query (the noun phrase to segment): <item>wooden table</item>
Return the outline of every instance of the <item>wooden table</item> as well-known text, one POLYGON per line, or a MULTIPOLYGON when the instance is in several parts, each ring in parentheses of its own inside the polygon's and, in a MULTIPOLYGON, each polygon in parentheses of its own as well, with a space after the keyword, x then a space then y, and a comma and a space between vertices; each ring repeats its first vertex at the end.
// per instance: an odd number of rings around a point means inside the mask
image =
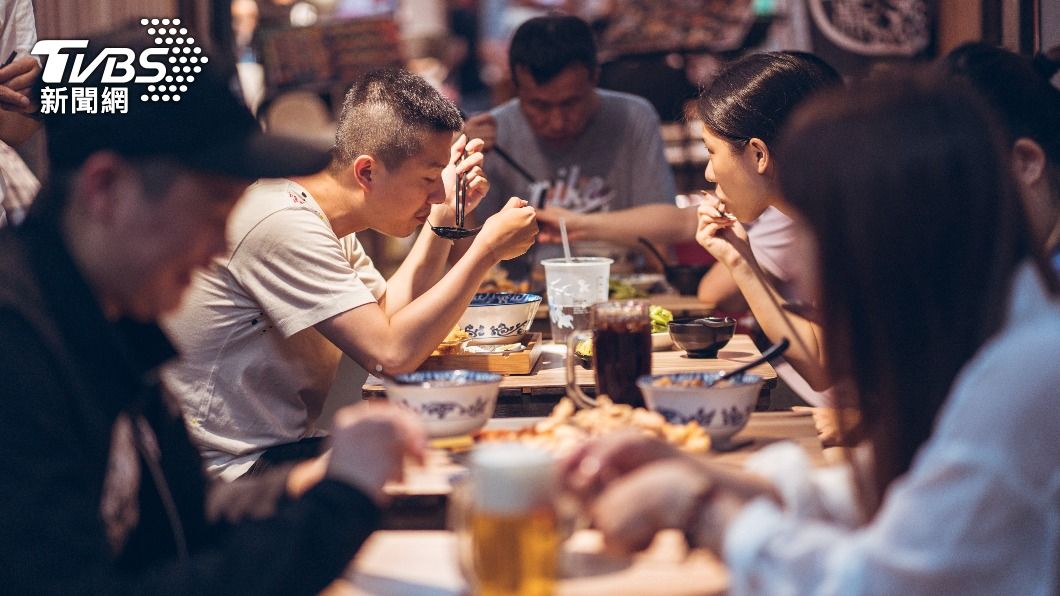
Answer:
MULTIPOLYGON (((566 543, 561 558, 562 578, 556 592, 562 595, 664 594, 671 595, 700 594, 724 594, 729 581, 724 566, 715 556, 703 551, 688 551, 680 534, 673 531, 661 532, 648 550, 630 559, 618 558, 604 554, 601 536, 596 531, 580 530, 566 543)), ((460 573, 455 552, 455 536, 449 531, 390 531, 378 531, 363 547, 342 580, 329 587, 326 596, 348 596, 368 594, 399 594, 433 596, 466 593, 467 586, 460 573)), ((741 465, 752 454, 767 445, 780 440, 792 440, 801 446, 815 464, 820 465, 826 461, 809 415, 789 412, 761 412, 752 414, 747 427, 735 438, 753 440, 749 446, 728 453, 712 453, 704 457, 726 464, 741 465)), ((457 464, 438 459, 434 453, 425 469, 408 469, 406 484, 387 486, 387 491, 398 499, 412 495, 447 491, 450 477, 463 469, 457 464)), ((490 422, 494 424, 516 424, 515 420, 490 422)))
MULTIPOLYGON (((566 542, 560 555, 561 579, 556 587, 556 594, 562 596, 600 596, 662 594, 673 596, 725 594, 729 583, 725 565, 711 554, 703 550, 689 551, 680 533, 672 530, 661 532, 648 550, 628 559, 603 553, 601 536, 593 530, 580 530, 566 542)), ((468 587, 460 572, 455 553, 455 534, 445 531, 403 532, 382 531, 375 534, 367 541, 343 578, 335 582, 324 592, 324 596, 400 595, 409 596, 439 596, 468 594, 468 587)))
MULTIPOLYGON (((805 412, 775 411, 753 413, 746 427, 733 437, 732 442, 743 447, 725 452, 711 452, 704 456, 715 462, 741 467, 750 455, 773 443, 780 441, 792 441, 801 447, 815 465, 827 464, 811 415, 805 412)), ((398 498, 448 495, 452 480, 467 471, 460 458, 452 458, 443 450, 429 449, 425 464, 421 466, 410 465, 406 467, 404 481, 400 483, 388 483, 385 488, 388 495, 398 498)), ((492 420, 487 424, 486 429, 508 428, 513 429, 529 426, 541 418, 505 418, 492 420)))
MULTIPOLYGON (((566 347, 550 344, 545 346, 541 357, 531 374, 506 376, 501 382, 497 416, 530 416, 547 415, 559 397, 565 395, 566 380, 565 361, 566 347)), ((748 335, 737 334, 719 353, 717 358, 696 359, 687 357, 683 351, 652 352, 652 370, 654 374, 688 371, 718 371, 731 369, 757 357, 761 354, 748 335)), ((370 375, 362 387, 362 393, 365 398, 376 398, 385 396, 385 390, 380 379, 370 375)), ((777 373, 770 364, 762 364, 750 370, 765 379, 765 395, 776 383, 777 373)), ((594 372, 580 367, 576 368, 576 378, 579 386, 591 390, 595 388, 594 372)))

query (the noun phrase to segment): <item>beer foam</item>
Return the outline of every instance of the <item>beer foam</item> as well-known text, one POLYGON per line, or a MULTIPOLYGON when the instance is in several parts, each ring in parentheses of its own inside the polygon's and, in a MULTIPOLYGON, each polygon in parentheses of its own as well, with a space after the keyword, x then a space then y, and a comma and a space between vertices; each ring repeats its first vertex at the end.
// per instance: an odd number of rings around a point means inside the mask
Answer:
POLYGON ((516 443, 504 443, 477 447, 471 456, 471 471, 473 502, 475 508, 481 511, 499 514, 515 514, 524 512, 550 502, 554 483, 554 468, 552 456, 548 452, 516 443))

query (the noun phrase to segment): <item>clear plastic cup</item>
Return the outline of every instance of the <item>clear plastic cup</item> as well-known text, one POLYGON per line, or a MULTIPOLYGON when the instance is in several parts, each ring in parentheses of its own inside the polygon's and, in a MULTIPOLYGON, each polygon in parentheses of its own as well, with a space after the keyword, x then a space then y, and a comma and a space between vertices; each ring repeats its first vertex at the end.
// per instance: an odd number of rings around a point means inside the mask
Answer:
POLYGON ((552 338, 556 343, 565 343, 567 335, 576 329, 588 329, 590 308, 595 304, 608 300, 608 284, 610 269, 613 260, 605 257, 575 257, 569 260, 562 258, 545 259, 541 262, 545 270, 548 304, 552 338))

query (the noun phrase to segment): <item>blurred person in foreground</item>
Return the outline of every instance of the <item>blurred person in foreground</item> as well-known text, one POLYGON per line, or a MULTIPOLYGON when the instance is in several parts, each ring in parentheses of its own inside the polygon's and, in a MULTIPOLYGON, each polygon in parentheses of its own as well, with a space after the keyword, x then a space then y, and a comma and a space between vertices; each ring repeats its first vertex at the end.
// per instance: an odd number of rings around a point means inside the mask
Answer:
POLYGON ((596 46, 589 24, 574 16, 552 15, 528 20, 514 33, 509 52, 509 66, 518 97, 488 112, 470 118, 465 125, 466 134, 486 140, 485 170, 492 186, 479 211, 486 214, 498 211, 512 195, 527 198, 538 210, 541 233, 539 246, 522 259, 506 264, 513 278, 525 278, 534 264, 544 258, 562 256, 558 223, 564 219, 571 242, 603 241, 611 245, 593 250, 628 252, 640 236, 664 244, 694 239, 695 217, 676 207, 674 178, 664 154, 658 116, 648 101, 633 95, 598 89, 599 71, 596 46), (492 149, 495 144, 511 155, 527 171, 523 173, 492 149))
POLYGON ((336 143, 328 169, 312 175, 259 181, 250 188, 228 223, 229 249, 195 277, 183 306, 164 322, 184 356, 165 375, 183 404, 193 438, 206 455, 209 470, 227 479, 261 472, 276 464, 311 458, 320 453, 325 436, 314 426, 334 381, 343 352, 367 370, 394 374, 415 370, 453 330, 491 266, 526 252, 537 232, 534 209, 516 197, 486 221, 476 237, 456 241, 467 248, 448 272, 445 267, 454 242, 437 236, 426 224, 455 226, 456 174, 466 173, 469 187, 466 207, 472 211, 490 186, 480 170, 482 141, 456 138, 462 124, 458 109, 421 78, 405 71, 389 69, 366 74, 347 93, 340 113, 336 143), (383 278, 354 235, 368 228, 396 238, 408 236, 423 226, 412 250, 389 281, 383 278))
POLYGON ((612 548, 627 551, 645 547, 659 528, 682 528, 693 545, 712 549, 728 563, 732 594, 1053 594, 1060 579, 1060 468, 1056 454, 1060 452, 1060 369, 1054 365, 1060 342, 1060 294, 1057 279, 1034 242, 1013 182, 1003 138, 972 91, 954 84, 898 78, 812 100, 794 115, 776 148, 785 165, 779 183, 817 260, 804 294, 820 306, 830 373, 849 380, 863 417, 861 432, 873 450, 869 463, 813 470, 803 452, 790 442, 769 447, 749 459, 747 474, 677 453, 661 443, 630 436, 592 444, 566 463, 565 481, 588 501, 594 520, 612 548))
POLYGON ((40 121, 32 117, 38 106, 31 100, 32 91, 41 73, 40 63, 30 52, 37 40, 33 6, 30 0, 10 0, 0 3, 0 60, 4 61, 0 67, 0 226, 19 224, 40 188, 40 183, 15 150, 33 135, 40 127, 40 121))
MULTIPOLYGON (((331 458, 294 470, 282 470, 254 482, 215 486, 207 480, 199 453, 190 442, 179 407, 159 380, 159 368, 177 355, 155 321, 178 304, 193 272, 225 249, 225 224, 230 211, 250 181, 261 176, 308 174, 326 166, 327 155, 295 142, 262 134, 250 114, 216 73, 214 60, 176 102, 139 102, 144 85, 132 84, 128 114, 52 114, 45 117, 52 178, 21 226, 0 231, 0 471, 5 483, 0 498, 0 585, 12 593, 59 594, 315 594, 340 574, 378 523, 384 482, 400 475, 403 457, 422 455, 423 432, 409 414, 388 409, 351 408, 338 412, 333 429, 331 458)), ((139 53, 153 46, 141 26, 94 39, 85 53, 86 64, 108 47, 130 48, 139 53)), ((85 84, 101 87, 99 69, 85 84)))

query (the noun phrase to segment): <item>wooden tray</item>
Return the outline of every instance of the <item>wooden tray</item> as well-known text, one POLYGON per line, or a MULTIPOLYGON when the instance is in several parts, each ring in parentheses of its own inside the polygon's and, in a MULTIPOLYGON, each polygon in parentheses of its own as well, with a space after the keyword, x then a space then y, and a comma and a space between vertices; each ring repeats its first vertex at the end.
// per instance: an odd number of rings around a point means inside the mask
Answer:
POLYGON ((438 370, 465 369, 500 373, 506 375, 525 375, 531 373, 541 354, 542 336, 540 332, 526 333, 520 340, 526 347, 522 351, 498 354, 483 354, 460 352, 431 355, 419 370, 438 370))

